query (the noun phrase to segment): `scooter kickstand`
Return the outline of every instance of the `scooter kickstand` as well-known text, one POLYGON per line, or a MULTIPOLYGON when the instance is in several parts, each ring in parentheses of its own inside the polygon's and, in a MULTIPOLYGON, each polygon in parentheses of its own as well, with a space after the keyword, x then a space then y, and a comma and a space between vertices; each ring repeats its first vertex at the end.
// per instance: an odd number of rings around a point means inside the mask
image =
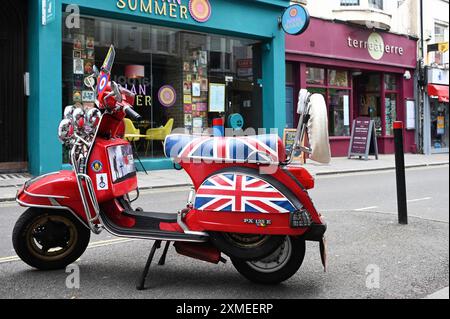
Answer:
POLYGON ((157 240, 152 247, 152 248, 148 257, 146 265, 137 286, 137 290, 144 290, 145 288, 145 284, 146 278, 148 274, 150 266, 156 252, 156 250, 160 248, 161 246, 161 240, 157 240))
POLYGON ((170 241, 167 241, 164 248, 163 253, 160 258, 159 262, 158 263, 159 266, 161 266, 165 265, 166 259, 167 254, 171 243, 170 241))

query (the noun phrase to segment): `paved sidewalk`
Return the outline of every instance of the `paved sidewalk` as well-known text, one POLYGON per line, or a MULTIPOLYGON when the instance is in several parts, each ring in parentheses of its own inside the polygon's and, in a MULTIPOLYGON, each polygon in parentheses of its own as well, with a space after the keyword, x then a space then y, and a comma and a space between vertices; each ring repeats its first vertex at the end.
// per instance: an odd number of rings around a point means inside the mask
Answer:
MULTIPOLYGON (((367 161, 357 159, 337 158, 333 158, 329 165, 318 164, 311 161, 304 165, 310 173, 316 176, 338 174, 343 174, 359 172, 372 171, 389 170, 395 168, 395 159, 394 155, 380 155, 379 160, 376 160, 372 157, 367 161)), ((143 171, 138 173, 139 186, 141 190, 156 188, 183 186, 191 185, 191 181, 185 171, 169 170, 161 170, 159 171, 149 171, 147 176, 143 171)), ((449 154, 423 155, 405 154, 405 164, 407 168, 447 165, 449 164, 449 154)), ((14 200, 17 189, 25 182, 26 178, 21 178, 0 180, 0 201, 7 201, 14 200)))

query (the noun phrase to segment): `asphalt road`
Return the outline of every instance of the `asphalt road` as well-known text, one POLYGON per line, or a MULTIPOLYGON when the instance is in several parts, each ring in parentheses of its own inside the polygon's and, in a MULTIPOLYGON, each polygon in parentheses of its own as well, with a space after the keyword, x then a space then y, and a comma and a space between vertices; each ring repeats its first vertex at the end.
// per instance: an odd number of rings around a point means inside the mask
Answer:
MULTIPOLYGON (((325 177, 316 180, 316 189, 311 191, 311 196, 328 221, 329 262, 328 273, 323 273, 317 243, 308 243, 304 264, 298 273, 288 281, 278 286, 270 288, 249 283, 235 271, 231 263, 214 265, 176 255, 172 247, 165 267, 154 266, 151 270, 147 290, 141 292, 135 291, 135 285, 147 257, 152 241, 117 239, 106 233, 92 237, 91 246, 76 263, 80 269, 80 289, 70 289, 66 287, 67 274, 63 271, 44 272, 33 270, 15 257, 11 242, 11 231, 15 221, 24 210, 13 203, 0 203, 0 298, 225 298, 229 299, 244 298, 421 298, 449 285, 449 198, 449 168, 445 167, 407 170, 409 210, 411 216, 409 226, 399 226, 396 221, 395 176, 393 172, 382 172, 325 177), (380 285, 370 290, 365 283, 375 270, 379 273, 380 285)), ((138 204, 146 209, 173 212, 184 205, 187 195, 186 188, 175 188, 144 192, 138 204)))

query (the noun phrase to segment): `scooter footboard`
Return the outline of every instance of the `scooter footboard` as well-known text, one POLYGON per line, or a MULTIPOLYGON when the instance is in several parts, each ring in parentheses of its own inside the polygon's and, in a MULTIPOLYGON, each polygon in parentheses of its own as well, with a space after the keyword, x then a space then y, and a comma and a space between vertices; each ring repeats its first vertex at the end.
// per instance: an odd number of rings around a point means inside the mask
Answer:
POLYGON ((249 234, 274 235, 302 236, 310 230, 310 225, 302 224, 298 222, 300 218, 305 218, 300 212, 294 213, 269 213, 265 214, 259 213, 220 212, 210 212, 206 211, 192 210, 187 217, 187 224, 194 225, 205 231, 223 232, 249 234))

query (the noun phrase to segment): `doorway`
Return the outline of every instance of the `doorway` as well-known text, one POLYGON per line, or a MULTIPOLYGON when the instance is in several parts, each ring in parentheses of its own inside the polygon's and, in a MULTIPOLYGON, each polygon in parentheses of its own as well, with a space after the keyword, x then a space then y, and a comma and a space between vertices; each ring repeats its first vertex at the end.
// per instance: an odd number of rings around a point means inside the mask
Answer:
POLYGON ((27 145, 26 130, 27 124, 25 91, 24 84, 24 76, 26 69, 26 31, 27 27, 26 22, 26 1, 7 0, 2 2, 3 7, 0 11, 0 121, 0 133, 2 146, 0 149, 0 172, 18 172, 27 170, 27 145))

